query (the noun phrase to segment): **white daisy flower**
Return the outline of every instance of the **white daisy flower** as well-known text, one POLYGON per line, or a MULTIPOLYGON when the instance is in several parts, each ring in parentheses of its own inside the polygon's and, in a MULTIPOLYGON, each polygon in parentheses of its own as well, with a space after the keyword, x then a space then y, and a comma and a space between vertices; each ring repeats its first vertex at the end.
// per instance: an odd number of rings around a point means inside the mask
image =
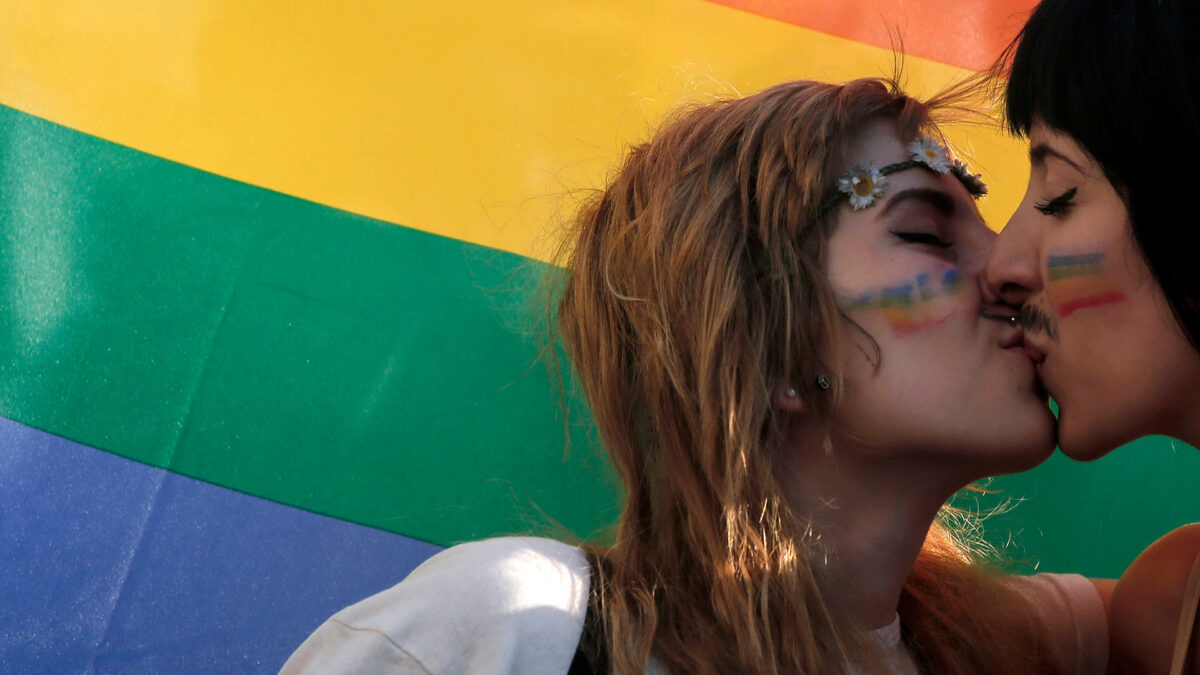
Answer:
POLYGON ((970 173, 965 163, 959 160, 954 160, 952 170, 967 189, 970 194, 976 197, 986 195, 988 191, 986 186, 982 179, 981 174, 974 174, 970 173))
POLYGON ((951 170, 950 158, 946 147, 932 138, 922 136, 908 144, 908 148, 913 158, 939 174, 945 174, 951 170))
POLYGON ((882 196, 884 188, 888 185, 887 179, 872 162, 867 162, 852 167, 845 176, 838 180, 838 190, 848 195, 850 204, 854 210, 862 210, 872 205, 876 199, 882 196))

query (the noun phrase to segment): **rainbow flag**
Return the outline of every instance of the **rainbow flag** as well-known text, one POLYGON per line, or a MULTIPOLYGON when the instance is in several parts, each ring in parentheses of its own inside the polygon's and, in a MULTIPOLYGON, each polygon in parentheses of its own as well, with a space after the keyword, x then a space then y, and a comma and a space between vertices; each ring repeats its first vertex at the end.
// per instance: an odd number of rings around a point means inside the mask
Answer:
MULTIPOLYGON (((567 395, 565 424, 556 383, 536 360, 541 348, 531 316, 553 231, 585 188, 597 187, 624 151, 678 104, 755 90, 789 78, 843 79, 891 72, 890 34, 903 36, 910 88, 920 95, 986 62, 1018 28, 1030 1, 960 0, 954 4, 885 0, 854 6, 815 2, 652 0, 579 3, 249 2, 228 0, 110 5, 71 0, 10 10, 0 29, 0 253, 0 672, 274 672, 308 633, 336 610, 398 582, 433 551, 460 541, 515 532, 597 534, 614 518, 620 492, 577 397, 567 395)), ((994 536, 1024 531, 1024 555, 1050 569, 1111 576, 1161 531, 1200 513, 1194 486, 1200 458, 1157 442, 1084 468, 1061 460, 993 487, 1027 501, 994 536)), ((973 155, 994 189, 983 209, 997 227, 1024 189, 1024 147, 994 131, 958 129, 954 139, 973 155)))

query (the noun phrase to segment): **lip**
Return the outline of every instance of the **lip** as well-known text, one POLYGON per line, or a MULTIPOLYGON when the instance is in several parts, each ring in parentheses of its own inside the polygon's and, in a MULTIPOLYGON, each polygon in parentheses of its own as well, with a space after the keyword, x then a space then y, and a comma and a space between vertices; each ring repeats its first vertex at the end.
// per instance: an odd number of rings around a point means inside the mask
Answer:
POLYGON ((1046 358, 1046 351, 1040 346, 1030 340, 1026 339, 1023 342, 1023 348, 1030 358, 1040 370, 1040 368, 1046 358))
POLYGON ((1046 358, 1046 353, 1045 349, 1027 336, 1023 327, 1019 324, 1010 326, 1012 314, 985 309, 980 313, 983 318, 1004 324, 1006 330, 998 346, 1003 350, 1019 355, 1033 366, 1033 386, 1038 396, 1043 399, 1048 396, 1042 374, 1043 364, 1046 358))
POLYGON ((1000 346, 1003 350, 1020 353, 1031 362, 1040 379, 1041 369, 1042 363, 1045 359, 1045 353, 1039 348, 1033 345, 1028 342, 1024 333, 1021 329, 1017 329, 1002 342, 1000 346))

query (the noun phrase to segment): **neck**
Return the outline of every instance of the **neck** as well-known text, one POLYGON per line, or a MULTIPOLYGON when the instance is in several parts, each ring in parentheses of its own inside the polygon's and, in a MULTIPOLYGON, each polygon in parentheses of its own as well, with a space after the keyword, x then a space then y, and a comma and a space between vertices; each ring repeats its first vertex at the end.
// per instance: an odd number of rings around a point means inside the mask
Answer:
POLYGON ((1170 428, 1166 429, 1165 433, 1190 445, 1194 448, 1200 448, 1200 383, 1196 385, 1195 390, 1178 397, 1183 403, 1170 428))
POLYGON ((884 627, 894 620, 901 591, 920 552, 929 529, 943 502, 968 481, 952 475, 944 463, 898 459, 885 459, 836 445, 832 453, 796 451, 788 487, 798 512, 811 518, 819 535, 815 568, 823 570, 835 595, 830 599, 865 629, 884 627))
MULTIPOLYGON (((1200 379, 1193 378, 1186 389, 1182 387, 1172 393, 1171 398, 1176 403, 1149 428, 1151 433, 1166 435, 1184 442, 1195 448, 1200 448, 1200 379)), ((1193 373, 1200 372, 1200 362, 1195 361, 1188 369, 1193 373)))

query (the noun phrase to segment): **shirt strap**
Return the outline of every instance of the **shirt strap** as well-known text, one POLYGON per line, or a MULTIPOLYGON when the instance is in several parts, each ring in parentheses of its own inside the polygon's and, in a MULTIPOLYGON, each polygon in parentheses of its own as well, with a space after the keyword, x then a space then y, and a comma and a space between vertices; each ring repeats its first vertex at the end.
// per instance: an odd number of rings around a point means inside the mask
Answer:
POLYGON ((1171 666, 1169 671, 1170 675, 1181 675, 1186 667, 1191 649, 1198 604, 1200 606, 1200 555, 1197 555, 1185 588, 1184 596, 1176 634, 1174 652, 1171 666))
POLYGON ((610 671, 608 648, 603 609, 603 600, 601 590, 601 576, 599 572, 601 561, 590 551, 585 551, 589 566, 590 577, 588 602, 582 631, 575 655, 568 671, 568 675, 609 675, 610 671))

